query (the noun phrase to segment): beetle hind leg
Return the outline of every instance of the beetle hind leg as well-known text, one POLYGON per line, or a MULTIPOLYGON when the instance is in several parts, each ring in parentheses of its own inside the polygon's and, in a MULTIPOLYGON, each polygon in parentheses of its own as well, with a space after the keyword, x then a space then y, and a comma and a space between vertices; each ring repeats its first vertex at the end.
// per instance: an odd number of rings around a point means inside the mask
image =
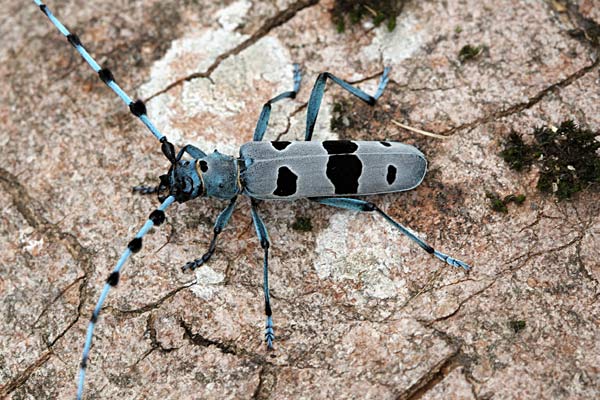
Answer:
POLYGON ((407 228, 395 220, 379 208, 373 203, 357 199, 337 197, 322 197, 320 198, 311 198, 310 200, 326 205, 346 209, 362 212, 375 212, 382 216, 387 221, 405 235, 416 243, 427 252, 433 255, 450 266, 463 268, 467 272, 471 267, 466 263, 436 250, 431 246, 413 233, 407 228))

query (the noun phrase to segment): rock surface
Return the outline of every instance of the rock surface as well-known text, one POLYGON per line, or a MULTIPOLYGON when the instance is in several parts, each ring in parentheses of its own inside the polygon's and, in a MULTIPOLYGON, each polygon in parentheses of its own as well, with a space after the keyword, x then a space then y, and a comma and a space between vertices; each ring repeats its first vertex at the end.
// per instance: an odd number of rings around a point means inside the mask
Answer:
MULTIPOLYGON (((317 73, 328 70, 373 92, 384 64, 392 67, 391 83, 374 109, 359 102, 335 86, 328 86, 314 139, 398 140, 417 145, 429 157, 430 171, 422 185, 411 192, 369 198, 437 247, 474 265, 470 273, 447 268, 374 216, 335 210, 304 201, 263 203, 260 208, 272 240, 270 273, 276 337, 275 350, 269 353, 263 344, 262 253, 250 221, 249 202, 241 200, 211 262, 193 274, 181 272, 180 266, 204 253, 222 202, 206 198, 169 209, 167 223, 146 237, 144 249, 127 264, 119 287, 111 293, 99 321, 88 369, 86 394, 89 398, 206 399, 243 398, 501 399, 506 398, 596 398, 600 389, 600 204, 597 192, 585 192, 561 203, 535 192, 535 171, 517 175, 498 156, 501 142, 512 129, 530 135, 535 127, 571 119, 593 130, 600 131, 600 81, 597 43, 585 31, 600 20, 595 1, 481 1, 407 2, 393 32, 364 23, 338 34, 328 12, 333 3, 306 0, 197 2, 155 1, 110 3, 78 0, 47 3, 57 16, 74 31, 102 65, 109 66, 125 91, 147 100, 150 119, 178 146, 188 143, 235 154, 240 145, 250 140, 263 102, 292 85, 292 62, 301 63, 304 77, 299 97, 275 105, 266 139, 301 140, 308 96, 317 73), (526 203, 502 215, 490 210, 485 191, 527 194, 526 203), (427 138, 398 128, 392 120, 449 136, 445 141, 427 138), (460 62, 458 54, 464 45, 483 46, 478 57, 460 62), (311 231, 292 228, 296 218, 311 218, 311 231)), ((0 398, 72 398, 87 322, 106 277, 125 246, 157 203, 155 197, 132 195, 130 188, 141 183, 152 185, 167 167, 156 141, 97 78, 33 4, 2 1, 0 68, 1 169, 0 282, 0 398)))

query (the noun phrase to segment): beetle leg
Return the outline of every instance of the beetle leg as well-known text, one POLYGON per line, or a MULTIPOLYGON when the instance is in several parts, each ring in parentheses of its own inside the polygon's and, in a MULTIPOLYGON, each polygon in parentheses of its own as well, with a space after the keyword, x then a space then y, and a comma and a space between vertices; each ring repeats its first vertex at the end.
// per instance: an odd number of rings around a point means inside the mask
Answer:
POLYGON ((237 196, 232 198, 229 205, 219 214, 215 223, 213 231, 213 237, 210 243, 208 251, 199 258, 187 263, 182 267, 182 271, 193 270, 202 265, 209 260, 215 251, 216 247, 217 238, 229 221, 235 207, 237 196))
POLYGON ((284 92, 266 102, 263 107, 256 126, 253 138, 253 141, 262 141, 267 128, 268 123, 270 118, 271 110, 271 104, 286 98, 294 99, 298 92, 300 87, 301 77, 300 69, 298 64, 294 64, 294 86, 293 91, 284 92))
POLYGON ((188 153, 193 159, 198 159, 206 157, 206 155, 203 151, 196 147, 192 145, 189 144, 184 146, 184 147, 180 149, 176 157, 176 161, 179 161, 182 157, 184 153, 188 153))
POLYGON ((265 339, 268 349, 272 349, 272 343, 275 337, 273 327, 271 306, 270 305, 270 299, 268 277, 268 252, 270 245, 268 234, 265 226, 257 211, 258 200, 251 199, 251 210, 252 218, 261 246, 264 251, 263 274, 263 284, 265 304, 266 323, 265 330, 265 339))
POLYGON ((344 89, 368 104, 372 106, 376 103, 377 99, 381 96, 389 80, 389 73, 390 67, 385 67, 376 93, 372 96, 328 72, 324 72, 319 75, 312 90, 308 103, 307 118, 305 137, 305 141, 311 141, 318 113, 324 93, 326 82, 328 78, 339 85, 344 89))
POLYGON ((393 219, 373 203, 357 199, 337 197, 321 197, 319 198, 311 198, 310 200, 326 205, 362 212, 376 212, 382 216, 391 224, 429 253, 432 254, 444 262, 454 267, 461 267, 466 270, 470 269, 469 265, 462 261, 454 258, 436 250, 409 230, 409 229, 393 219))
POLYGON ((158 186, 146 186, 140 185, 142 186, 135 186, 131 189, 134 193, 138 193, 142 195, 147 195, 154 194, 158 192, 158 186))

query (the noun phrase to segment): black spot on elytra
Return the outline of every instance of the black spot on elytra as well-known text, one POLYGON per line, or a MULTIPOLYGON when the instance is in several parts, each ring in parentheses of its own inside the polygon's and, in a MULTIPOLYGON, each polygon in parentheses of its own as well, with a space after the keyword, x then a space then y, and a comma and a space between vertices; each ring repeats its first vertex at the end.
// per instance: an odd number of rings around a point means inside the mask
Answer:
POLYGON ((272 141, 271 143, 274 148, 279 151, 282 151, 292 143, 288 141, 272 141))
POLYGON ((327 165, 326 174, 329 179, 335 188, 335 194, 356 194, 358 191, 359 182, 358 181, 362 172, 362 163, 357 155, 342 154, 344 155, 334 155, 330 156, 327 165))
POLYGON ((395 166, 391 165, 389 165, 387 169, 387 172, 386 179, 389 185, 392 185, 394 182, 396 178, 396 176, 397 170, 395 166))
POLYGON ((203 173, 208 171, 208 165, 206 161, 205 160, 201 160, 200 163, 200 168, 203 173))
POLYGON ((354 153, 358 149, 358 145, 352 141, 346 140, 339 140, 337 141, 324 141, 322 144, 326 151, 330 154, 347 154, 354 153))
POLYGON ((283 166, 278 169, 277 180, 277 187, 273 193, 274 195, 283 197, 292 195, 296 193, 297 189, 297 182, 298 176, 287 167, 283 166))
POLYGON ((381 144, 385 147, 391 147, 391 144, 388 142, 384 141, 380 141, 380 145, 381 144))

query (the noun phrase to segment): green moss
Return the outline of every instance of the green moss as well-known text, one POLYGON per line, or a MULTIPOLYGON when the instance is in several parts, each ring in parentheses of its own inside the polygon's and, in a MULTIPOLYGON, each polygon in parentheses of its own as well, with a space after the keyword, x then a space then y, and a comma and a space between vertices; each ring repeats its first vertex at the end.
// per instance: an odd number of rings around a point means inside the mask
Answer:
POLYGON ((538 166, 540 172, 537 185, 537 189, 542 192, 554 195, 560 200, 571 198, 574 194, 600 182, 600 158, 597 152, 600 147, 600 142, 595 139, 600 133, 594 132, 580 128, 571 119, 561 123, 559 127, 546 126, 535 129, 533 133, 535 143, 526 145, 519 134, 512 132, 505 143, 500 155, 509 165, 512 169, 520 171, 534 164, 538 166))
POLYGON ((497 212, 507 213, 508 211, 507 205, 500 198, 496 193, 490 192, 486 192, 486 196, 490 201, 491 206, 492 210, 496 211, 497 212))
POLYGON ((516 195, 512 194, 510 195, 505 197, 505 202, 513 202, 518 205, 519 205, 523 204, 526 198, 526 196, 522 194, 518 194, 516 195))
POLYGON ((516 334, 525 329, 526 325, 526 321, 524 320, 512 320, 508 322, 510 327, 513 331, 516 334))
POLYGON ((396 18, 391 18, 388 20, 387 27, 390 32, 394 30, 396 26, 396 18))
POLYGON ((497 193, 493 192, 486 192, 486 196, 490 201, 490 206, 493 211, 504 213, 508 213, 508 204, 512 202, 518 205, 522 205, 527 197, 522 194, 511 194, 501 198, 497 193))
POLYGON ((520 135, 514 131, 512 131, 504 145, 504 149, 500 152, 500 156, 508 163, 511 168, 517 171, 522 171, 525 167, 529 167, 533 161, 532 152, 530 146, 526 145, 520 135))
POLYGON ((345 101, 336 102, 333 104, 332 115, 330 121, 330 129, 335 132, 343 131, 346 125, 344 122, 344 118, 346 118, 348 105, 345 101))
POLYGON ((396 28, 396 19, 400 13, 406 0, 361 0, 357 1, 345 0, 335 0, 332 12, 332 18, 336 26, 338 33, 344 32, 346 27, 346 20, 352 24, 356 24, 366 17, 371 19, 376 27, 382 23, 387 20, 387 27, 390 32, 396 28))
POLYGON ((292 229, 293 229, 297 231, 306 232, 312 231, 313 228, 311 220, 309 217, 296 217, 295 221, 292 225, 292 229))
POLYGON ((373 22, 375 26, 379 26, 384 20, 385 22, 386 16, 382 13, 377 13, 377 15, 373 17, 373 22))
POLYGON ((474 46, 470 44, 466 44, 468 45, 463 46, 459 52, 458 57, 461 62, 464 62, 469 60, 474 59, 480 55, 486 48, 484 45, 474 46))

